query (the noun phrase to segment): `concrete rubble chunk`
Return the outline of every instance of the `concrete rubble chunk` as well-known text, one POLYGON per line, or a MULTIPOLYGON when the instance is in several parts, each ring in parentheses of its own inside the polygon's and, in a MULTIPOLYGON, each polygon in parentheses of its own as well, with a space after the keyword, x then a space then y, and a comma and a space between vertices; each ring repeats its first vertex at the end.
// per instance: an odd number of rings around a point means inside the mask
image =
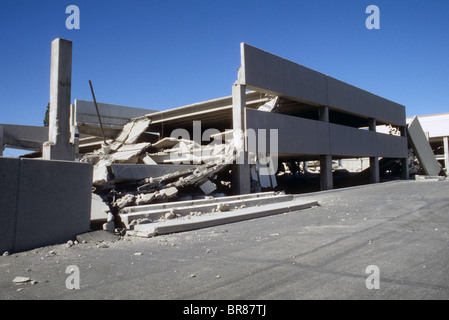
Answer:
POLYGON ((208 179, 204 179, 201 183, 200 181, 200 189, 205 193, 203 194, 208 195, 215 191, 217 187, 215 187, 217 186, 208 179))
POLYGON ((32 280, 30 277, 16 276, 13 280, 12 282, 15 283, 24 283, 28 282, 32 280))

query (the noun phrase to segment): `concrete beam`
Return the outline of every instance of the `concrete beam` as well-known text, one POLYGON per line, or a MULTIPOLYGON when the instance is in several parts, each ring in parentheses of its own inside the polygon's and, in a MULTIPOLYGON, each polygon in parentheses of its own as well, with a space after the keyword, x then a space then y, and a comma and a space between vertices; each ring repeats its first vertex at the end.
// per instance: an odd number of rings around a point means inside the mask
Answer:
POLYGON ((71 108, 71 85, 72 63, 72 42, 68 40, 58 38, 52 41, 51 54, 50 91, 49 129, 49 140, 43 144, 43 158, 50 160, 64 160, 75 161, 75 146, 69 142, 73 140, 70 133, 72 133, 70 120, 71 108))
POLYGON ((217 209, 221 211, 235 211, 243 207, 257 207, 264 205, 277 203, 282 204, 293 200, 293 195, 271 195, 273 196, 251 198, 234 200, 230 200, 225 197, 221 201, 184 206, 179 206, 169 209, 168 208, 162 209, 156 209, 125 214, 120 214, 121 221, 124 223, 127 228, 130 228, 133 221, 141 219, 150 219, 151 221, 155 221, 165 216, 166 213, 171 212, 178 216, 189 216, 192 212, 204 214, 213 214, 217 209))
MULTIPOLYGON (((156 110, 131 107, 97 102, 97 104, 99 111, 106 138, 114 138, 119 134, 122 129, 131 119, 143 116, 157 112, 156 110)), ((98 118, 94 102, 90 101, 75 99, 75 124, 78 128, 80 134, 85 134, 98 136, 102 136, 98 118)))
POLYGON ((319 204, 315 201, 308 201, 295 200, 282 203, 269 204, 257 207, 248 208, 227 212, 216 213, 212 215, 193 217, 187 220, 182 219, 137 225, 134 227, 134 231, 130 231, 129 234, 138 236, 147 237, 164 234, 193 230, 231 223, 278 214, 285 213, 310 208, 319 204))
POLYGON ((42 149, 42 144, 48 140, 48 127, 32 126, 22 125, 4 124, 0 124, 3 129, 3 143, 6 147, 26 150, 39 151, 42 149))

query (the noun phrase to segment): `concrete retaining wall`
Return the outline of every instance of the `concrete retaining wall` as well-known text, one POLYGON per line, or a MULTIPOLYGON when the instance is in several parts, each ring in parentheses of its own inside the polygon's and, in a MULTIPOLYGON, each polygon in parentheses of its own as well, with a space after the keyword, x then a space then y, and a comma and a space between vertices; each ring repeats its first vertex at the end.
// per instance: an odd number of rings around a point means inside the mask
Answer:
POLYGON ((51 161, 31 159, 0 158, 0 254, 5 251, 12 252, 19 252, 43 246, 62 243, 74 238, 78 234, 88 231, 90 226, 90 216, 92 177, 92 168, 91 164, 62 161, 51 161))

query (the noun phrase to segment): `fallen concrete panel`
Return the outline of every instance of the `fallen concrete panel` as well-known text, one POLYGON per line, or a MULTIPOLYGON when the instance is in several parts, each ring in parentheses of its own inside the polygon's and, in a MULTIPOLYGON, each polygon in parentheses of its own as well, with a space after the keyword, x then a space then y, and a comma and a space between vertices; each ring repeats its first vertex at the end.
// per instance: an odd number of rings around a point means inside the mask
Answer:
POLYGON ((148 220, 154 221, 162 217, 169 212, 173 213, 177 216, 186 216, 191 214, 196 215, 201 214, 205 214, 222 211, 235 211, 247 207, 254 207, 263 205, 288 202, 293 200, 293 195, 274 195, 272 196, 255 198, 241 199, 230 201, 225 197, 221 201, 209 203, 198 204, 191 206, 183 206, 161 209, 156 209, 125 214, 120 214, 121 219, 125 226, 129 228, 133 223, 133 221, 148 220))
POLYGON ((441 169, 437 161, 428 141, 416 115, 408 126, 407 130, 407 134, 410 144, 414 150, 420 164, 427 175, 432 176, 436 176, 440 174, 441 169))
POLYGON ((271 204, 253 208, 248 208, 227 212, 214 213, 213 215, 207 216, 192 217, 188 219, 171 220, 169 221, 136 225, 133 231, 128 232, 129 235, 148 237, 165 234, 188 231, 198 229, 205 228, 257 218, 300 210, 319 205, 317 201, 289 201, 283 204, 271 204))
POLYGON ((277 193, 273 191, 274 192, 266 192, 249 194, 223 197, 203 199, 197 200, 188 200, 180 201, 165 203, 144 205, 140 206, 136 206, 124 208, 121 212, 122 213, 140 212, 150 210, 155 210, 168 209, 180 207, 192 206, 196 206, 213 203, 216 204, 228 202, 230 201, 241 200, 256 198, 262 198, 270 196, 273 196, 277 193))

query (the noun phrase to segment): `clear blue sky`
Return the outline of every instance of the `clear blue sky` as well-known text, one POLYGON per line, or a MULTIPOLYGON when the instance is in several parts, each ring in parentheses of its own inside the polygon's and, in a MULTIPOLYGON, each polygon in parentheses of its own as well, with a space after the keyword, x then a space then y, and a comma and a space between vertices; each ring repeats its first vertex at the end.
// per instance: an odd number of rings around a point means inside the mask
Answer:
POLYGON ((162 110, 231 94, 231 87, 237 76, 237 69, 240 65, 239 42, 244 42, 329 75, 406 106, 407 116, 449 112, 449 0, 341 0, 337 1, 307 0, 187 0, 181 1, 125 0, 32 0, 0 0, 0 123, 41 125, 49 98, 50 58, 51 41, 58 37, 73 40, 72 99, 92 100, 88 80, 92 80, 98 101, 124 105, 162 110), (369 30, 365 27, 366 7, 373 4, 380 8, 380 30, 369 30), (67 5, 76 4, 80 10, 80 30, 68 30, 65 25, 67 5))

